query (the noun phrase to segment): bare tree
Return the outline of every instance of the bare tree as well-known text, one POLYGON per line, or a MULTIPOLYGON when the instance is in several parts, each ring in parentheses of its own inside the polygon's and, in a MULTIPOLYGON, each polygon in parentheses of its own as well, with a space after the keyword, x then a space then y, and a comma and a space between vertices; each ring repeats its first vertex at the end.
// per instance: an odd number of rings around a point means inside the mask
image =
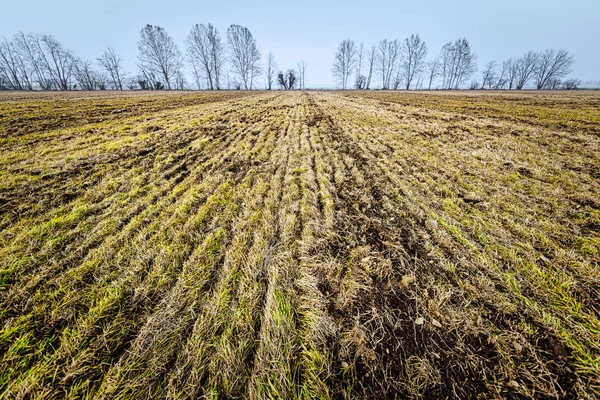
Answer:
POLYGON ((517 71, 518 73, 517 65, 516 61, 512 58, 510 58, 504 62, 503 65, 506 65, 507 73, 507 79, 508 89, 511 90, 516 86, 517 78, 517 71))
POLYGON ((494 89, 499 90, 505 89, 507 84, 509 80, 510 68, 511 66, 509 60, 505 60, 507 61, 503 61, 502 66, 500 70, 500 74, 496 77, 496 79, 495 83, 493 87, 494 89))
POLYGON ((368 64, 369 66, 368 73, 365 84, 365 89, 369 90, 374 70, 376 59, 376 48, 375 44, 373 44, 370 49, 368 55, 368 64))
POLYGON ((364 62, 364 45, 362 41, 358 47, 357 54, 356 75, 361 77, 362 73, 362 69, 364 62))
MULTIPOLYGON (((391 88, 394 90, 398 90, 400 86, 401 82, 402 64, 401 66, 401 62, 396 69, 395 67, 396 73, 394 80, 392 81, 391 88)), ((401 59, 401 54, 400 57, 401 59)))
POLYGON ((425 71, 423 70, 417 75, 416 82, 416 86, 415 84, 416 90, 422 90, 423 88, 423 82, 426 77, 425 71))
POLYGON ((221 37, 217 29, 210 24, 209 23, 207 30, 207 35, 209 47, 209 52, 211 59, 211 63, 214 75, 214 85, 217 90, 221 90, 221 84, 222 72, 225 66, 226 57, 225 50, 221 37))
POLYGON ((483 89, 487 86, 488 89, 491 89, 495 82, 497 78, 497 64, 495 61, 491 61, 486 64, 482 73, 482 82, 481 89, 483 89))
MULTIPOLYGON (((204 87, 204 83, 203 83, 205 78, 202 73, 202 71, 196 63, 191 60, 189 53, 188 54, 188 59, 190 63, 192 70, 192 76, 196 85, 196 87, 201 91, 204 87)), ((208 80, 207 78, 207 87, 209 87, 208 80)))
POLYGON ((108 79, 106 75, 93 69, 92 63, 88 60, 78 60, 75 69, 75 77, 79 89, 91 91, 96 90, 106 90, 108 79))
POLYGON ((548 81, 545 88, 551 90, 555 90, 560 88, 562 84, 563 84, 561 80, 557 78, 553 78, 548 81))
POLYGON ((224 47, 219 32, 210 22, 206 27, 204 24, 194 24, 186 41, 186 46, 188 55, 194 74, 197 84, 199 83, 201 73, 205 76, 210 90, 220 89, 221 74, 225 58, 224 47))
POLYGON ((0 76, 4 83, 4 87, 7 89, 20 90, 33 90, 32 77, 32 73, 31 66, 27 63, 25 55, 20 51, 18 46, 17 37, 11 41, 4 39, 4 42, 0 42, 0 76))
POLYGON ((209 51, 209 47, 207 31, 207 27, 203 24, 194 24, 185 42, 186 47, 187 57, 192 68, 192 72, 197 88, 202 90, 203 86, 203 79, 206 78, 208 90, 214 90, 214 71, 212 67, 211 57, 209 51))
POLYGON ((347 89, 347 82, 356 62, 356 46, 354 41, 350 39, 346 39, 340 43, 334 57, 334 62, 332 70, 334 76, 338 81, 342 89, 347 89))
POLYGON ((382 89, 386 90, 390 88, 391 79, 397 65, 398 58, 400 54, 401 45, 398 39, 391 41, 384 39, 377 45, 377 59, 378 69, 382 79, 382 89))
POLYGON ((563 83, 562 88, 565 90, 573 90, 578 89, 581 83, 582 82, 576 79, 569 79, 563 83))
POLYGON ((115 50, 111 47, 107 47, 104 52, 97 60, 109 76, 113 86, 114 90, 123 90, 124 75, 123 68, 123 58, 115 52, 115 50))
POLYGON ((287 90, 292 90, 295 86, 297 80, 296 73, 293 69, 289 69, 285 74, 281 70, 278 74, 277 79, 278 83, 282 89, 287 90))
POLYGON ((138 84, 142 90, 165 90, 165 85, 159 76, 151 71, 146 70, 142 70, 140 76, 138 76, 138 84))
POLYGON ((356 77, 355 82, 355 88, 359 90, 362 90, 366 88, 366 85, 367 81, 365 76, 364 75, 360 75, 356 77))
POLYGON ((298 72, 299 84, 301 90, 305 90, 305 82, 306 68, 307 64, 306 61, 302 61, 297 64, 298 68, 298 72))
POLYGON ((462 38, 455 43, 456 53, 455 88, 458 89, 462 83, 477 71, 477 55, 471 48, 470 44, 466 38, 462 38))
POLYGON ((260 64, 261 54, 256 41, 250 31, 245 27, 238 25, 232 25, 228 28, 227 35, 229 47, 231 64, 233 71, 242 81, 246 90, 252 89, 254 77, 260 73, 260 64))
POLYGON ((26 64, 31 70, 31 81, 37 83, 42 90, 48 90, 52 89, 54 82, 43 60, 42 54, 41 37, 40 35, 30 34, 26 35, 22 32, 20 32, 13 38, 14 45, 26 64))
POLYGON ((423 72, 425 65, 425 59, 427 55, 427 46, 425 42, 421 40, 418 34, 413 34, 404 40, 403 45, 403 58, 401 66, 406 90, 409 90, 411 84, 416 76, 423 72))
POLYGON ((76 59, 72 52, 67 49, 57 40, 53 36, 47 35, 35 35, 31 34, 27 36, 20 34, 17 39, 18 43, 26 58, 30 61, 32 66, 35 65, 38 74, 40 87, 47 90, 54 88, 61 90, 70 90, 73 76, 75 69, 76 59))
POLYGON ((531 51, 528 51, 525 55, 515 60, 516 86, 516 90, 521 90, 529 81, 537 67, 538 62, 539 58, 539 53, 531 51))
POLYGON ((98 90, 106 90, 108 86, 108 78, 106 74, 102 73, 99 73, 98 72, 96 82, 97 80, 97 86, 98 90))
POLYGON ((557 51, 553 49, 548 49, 539 55, 537 65, 533 73, 535 80, 537 89, 541 89, 546 88, 549 81, 553 79, 559 79, 564 77, 569 74, 574 63, 574 57, 568 53, 568 51, 562 49, 557 51))
POLYGON ((75 71, 75 77, 78 85, 81 90, 92 91, 98 89, 98 73, 93 70, 91 62, 88 60, 78 60, 76 64, 75 71))
POLYGON ((131 78, 126 79, 126 82, 125 82, 127 90, 134 90, 138 87, 138 83, 136 78, 131 77, 131 78))
POLYGON ((162 28, 158 26, 147 25, 140 31, 140 39, 138 43, 139 56, 138 54, 139 68, 143 74, 152 77, 155 84, 159 82, 171 91, 175 77, 179 72, 182 66, 181 54, 172 37, 162 28))
POLYGON ((275 60, 274 54, 271 52, 269 52, 267 57, 266 64, 266 74, 267 88, 268 90, 272 90, 272 86, 275 75, 275 72, 277 68, 277 64, 275 60))
POLYGON ((12 43, 5 39, 0 44, 0 77, 2 81, 2 86, 3 90, 7 90, 11 89, 18 90, 23 90, 23 85, 21 79, 20 69, 16 59, 17 55, 12 43))
POLYGON ((428 74, 427 72, 428 80, 428 90, 431 90, 431 87, 433 82, 440 74, 440 64, 441 66, 440 60, 437 58, 428 63, 427 68, 428 74))
POLYGON ((355 88, 360 90, 363 89, 366 83, 366 79, 362 73, 362 70, 364 62, 364 57, 365 55, 362 41, 358 47, 357 56, 356 68, 355 79, 355 88))
POLYGON ((440 73, 442 80, 442 88, 446 89, 450 86, 451 74, 451 69, 453 54, 452 43, 448 41, 442 48, 440 52, 439 58, 440 62, 440 73))
POLYGON ((442 87, 446 89, 459 89, 471 76, 476 70, 476 62, 477 56, 472 50, 470 44, 466 38, 457 39, 454 43, 449 42, 443 46, 440 54, 441 70, 442 78, 443 82, 442 87))
POLYGON ((378 43, 377 48, 377 56, 378 72, 380 73, 382 81, 382 89, 389 89, 388 83, 386 79, 388 69, 390 65, 389 64, 388 57, 389 59, 388 52, 389 43, 388 39, 384 39, 378 43))
POLYGON ((186 87, 186 81, 185 76, 181 70, 182 69, 180 69, 176 71, 175 76, 175 86, 176 90, 184 90, 186 87))
POLYGON ((43 35, 40 41, 42 48, 42 58, 45 66, 54 82, 54 86, 63 91, 71 89, 73 75, 75 71, 77 59, 70 50, 66 49, 60 42, 50 35, 43 35))

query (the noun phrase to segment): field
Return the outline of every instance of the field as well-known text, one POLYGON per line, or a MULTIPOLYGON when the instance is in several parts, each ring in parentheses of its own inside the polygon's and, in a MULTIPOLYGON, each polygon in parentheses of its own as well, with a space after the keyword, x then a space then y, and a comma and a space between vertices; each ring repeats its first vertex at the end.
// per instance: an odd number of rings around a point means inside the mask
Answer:
POLYGON ((0 94, 0 399, 263 398, 600 398, 600 92, 477 93, 310 92, 292 92, 0 94))

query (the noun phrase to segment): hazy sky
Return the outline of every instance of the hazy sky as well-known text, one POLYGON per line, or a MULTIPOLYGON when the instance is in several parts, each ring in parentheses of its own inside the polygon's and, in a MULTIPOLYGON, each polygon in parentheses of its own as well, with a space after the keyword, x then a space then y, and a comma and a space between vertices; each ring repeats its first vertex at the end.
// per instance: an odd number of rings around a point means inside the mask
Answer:
POLYGON ((490 60, 500 61, 511 56, 518 56, 528 50, 542 50, 549 47, 565 48, 575 55, 576 62, 572 76, 583 80, 600 80, 600 0, 447 0, 385 1, 377 0, 349 1, 305 0, 292 2, 271 0, 258 2, 249 1, 133 0, 29 0, 25 1, 5 1, 1 8, 0 37, 9 37, 19 31, 52 34, 79 56, 93 60, 100 55, 106 45, 111 45, 124 57, 128 72, 136 73, 137 42, 141 28, 148 23, 163 27, 172 35, 183 52, 185 39, 194 23, 213 23, 220 31, 224 40, 227 27, 233 22, 248 27, 257 39, 264 56, 270 51, 274 53, 280 69, 294 68, 299 60, 308 61, 306 83, 308 87, 333 86, 331 67, 334 53, 340 41, 348 37, 368 45, 384 38, 404 38, 412 33, 419 33, 429 46, 428 59, 436 56, 444 43, 465 36, 471 43, 478 56, 479 69, 490 60))

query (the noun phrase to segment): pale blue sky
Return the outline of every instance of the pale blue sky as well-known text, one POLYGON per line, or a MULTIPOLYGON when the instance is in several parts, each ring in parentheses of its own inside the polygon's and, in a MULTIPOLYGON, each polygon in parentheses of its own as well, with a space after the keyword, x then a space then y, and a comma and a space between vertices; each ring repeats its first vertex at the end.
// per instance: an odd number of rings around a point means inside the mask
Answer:
POLYGON ((528 50, 541 50, 550 47, 567 49, 575 55, 576 61, 572 75, 582 80, 600 80, 600 0, 523 0, 487 1, 483 0, 351 1, 322 1, 307 0, 292 2, 267 0, 259 2, 242 1, 140 0, 52 0, 7 1, 0 8, 0 37, 9 37, 19 31, 52 34, 79 56, 93 60, 110 44, 124 56, 128 73, 136 72, 137 41, 140 29, 147 23, 162 26, 173 36, 183 52, 186 35, 194 23, 214 23, 224 38, 227 27, 232 23, 247 26, 257 39, 264 56, 270 51, 274 53, 281 69, 293 68, 300 59, 308 62, 306 82, 308 87, 332 86, 331 66, 335 49, 341 40, 350 38, 368 45, 384 38, 403 38, 413 33, 419 33, 429 46, 429 58, 436 56, 444 43, 464 36, 469 39, 478 55, 478 64, 480 68, 489 60, 500 61, 511 56, 518 56, 528 50))

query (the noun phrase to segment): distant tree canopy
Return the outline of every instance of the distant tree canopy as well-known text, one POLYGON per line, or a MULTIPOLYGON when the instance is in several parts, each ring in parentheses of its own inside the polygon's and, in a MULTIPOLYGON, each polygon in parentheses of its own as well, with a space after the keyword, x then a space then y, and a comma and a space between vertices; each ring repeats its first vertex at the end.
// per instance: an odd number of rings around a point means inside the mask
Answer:
POLYGON ((284 73, 285 72, 280 71, 277 76, 277 81, 280 87, 285 90, 291 90, 295 87, 297 79, 296 73, 293 69, 289 69, 288 71, 284 73))
POLYGON ((10 41, 6 39, 0 45, 0 75, 5 89, 24 90, 32 90, 36 84, 41 90, 69 90, 73 88, 78 60, 72 52, 64 47, 57 39, 50 35, 27 34, 19 33, 10 41))
POLYGON ((110 78, 112 85, 113 89, 118 90, 123 90, 123 84, 125 79, 125 75, 123 69, 123 58, 115 52, 115 50, 111 47, 107 47, 103 54, 97 59, 98 63, 103 68, 110 78))
MULTIPOLYGON (((488 62, 482 72, 482 80, 481 89, 513 89, 520 90, 528 86, 528 84, 533 83, 536 89, 546 89, 550 90, 557 89, 576 89, 579 85, 564 85, 561 80, 569 74, 574 63, 574 57, 565 50, 560 50, 548 49, 542 52, 527 51, 523 56, 506 60, 500 65, 494 61, 488 62)), ((570 80, 571 83, 578 82, 575 80, 570 80)))
MULTIPOLYGON (((457 89, 464 88, 477 71, 477 56, 468 40, 464 37, 445 44, 437 57, 427 61, 428 47, 418 34, 413 34, 401 41, 397 39, 384 39, 372 45, 369 52, 364 53, 363 42, 357 47, 351 39, 343 39, 334 55, 333 76, 340 88, 345 89, 350 78, 354 73, 354 89, 370 89, 372 77, 379 78, 380 88, 385 90, 406 89, 457 89)), ((506 60, 499 64, 494 61, 487 62, 481 72, 482 83, 472 81, 469 87, 473 89, 515 89, 519 90, 532 85, 537 89, 575 89, 581 84, 576 80, 561 81, 571 72, 575 57, 565 50, 548 49, 542 52, 529 51, 520 57, 506 60)))
POLYGON ((273 83, 274 79, 275 71, 277 68, 277 64, 275 60, 274 54, 270 52, 267 57, 266 70, 266 82, 267 90, 271 90, 272 88, 273 83))
POLYGON ((186 41, 186 45, 188 54, 189 61, 192 67, 194 78, 198 87, 202 88, 201 80, 204 78, 209 89, 212 90, 221 88, 222 72, 224 68, 225 60, 225 49, 218 31, 210 22, 206 27, 203 23, 194 25, 186 41))
POLYGON ((356 61, 356 54, 357 50, 355 42, 352 40, 348 39, 341 42, 334 56, 334 62, 332 71, 334 76, 338 81, 342 89, 346 89, 352 70, 356 61))
POLYGON ((159 84, 171 90, 176 80, 178 75, 181 75, 181 69, 183 64, 181 54, 173 38, 162 28, 158 26, 146 25, 140 32, 140 38, 138 42, 138 66, 143 77, 150 82, 154 82, 156 87, 159 84))
MULTIPOLYGON (((125 71, 123 57, 110 46, 94 61, 79 58, 52 35, 26 34, 21 32, 8 39, 0 40, 0 90, 125 90, 179 90, 187 88, 186 72, 191 73, 192 81, 198 89, 218 90, 223 88, 253 90, 264 78, 264 88, 270 90, 275 84, 286 90, 306 88, 306 61, 299 61, 297 70, 277 71, 274 53, 268 53, 263 68, 261 52, 257 41, 248 28, 233 24, 227 29, 226 36, 222 38, 217 28, 209 23, 193 25, 185 41, 185 58, 181 53, 175 39, 159 26, 147 25, 141 29, 138 41, 137 73, 130 74, 125 71)), ((367 46, 350 39, 343 40, 335 50, 332 71, 334 79, 340 89, 354 88, 359 90, 380 89, 390 90, 459 89, 467 87, 475 89, 577 89, 582 83, 575 79, 567 79, 575 62, 574 56, 564 49, 547 49, 543 51, 529 51, 519 57, 510 58, 501 62, 488 61, 478 73, 477 55, 465 37, 443 45, 437 57, 428 60, 429 48, 420 35, 415 33, 403 39, 385 39, 367 46), (481 82, 474 77, 477 72, 481 82)))
POLYGON ((246 90, 253 88, 254 80, 257 75, 261 72, 261 68, 260 64, 261 54, 257 42, 248 28, 238 25, 231 25, 227 31, 227 37, 229 49, 229 53, 231 68, 234 73, 243 83, 246 90))

